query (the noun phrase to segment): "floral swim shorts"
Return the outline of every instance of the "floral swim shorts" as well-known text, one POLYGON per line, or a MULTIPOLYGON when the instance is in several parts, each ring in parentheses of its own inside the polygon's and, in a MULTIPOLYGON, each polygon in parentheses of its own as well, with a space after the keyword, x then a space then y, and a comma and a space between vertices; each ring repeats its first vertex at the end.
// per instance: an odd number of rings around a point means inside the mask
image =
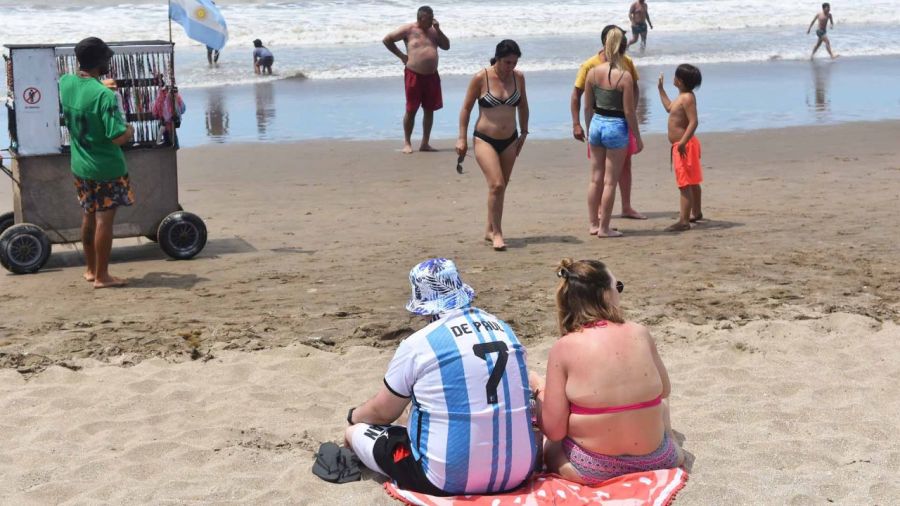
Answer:
POLYGON ((85 213, 92 213, 114 209, 120 206, 131 206, 134 202, 134 194, 127 175, 115 179, 104 181, 98 181, 82 179, 75 176, 74 180, 79 202, 85 213))

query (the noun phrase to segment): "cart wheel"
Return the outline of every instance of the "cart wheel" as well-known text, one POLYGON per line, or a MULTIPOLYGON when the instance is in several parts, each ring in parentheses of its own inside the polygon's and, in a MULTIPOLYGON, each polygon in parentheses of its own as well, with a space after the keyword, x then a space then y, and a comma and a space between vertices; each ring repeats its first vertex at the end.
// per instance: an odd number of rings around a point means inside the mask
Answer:
POLYGON ((178 211, 168 215, 161 223, 158 229, 157 235, 161 249, 172 258, 182 260, 190 259, 199 253, 205 246, 207 239, 207 230, 203 221, 197 216, 191 213, 183 211, 178 211))
MULTIPOLYGON (((158 238, 157 233, 151 233, 153 234, 148 234, 144 236, 144 237, 153 242, 158 242, 158 238)), ((183 211, 183 207, 179 204, 177 205, 178 211, 183 211)), ((158 225, 157 227, 157 232, 158 230, 158 225)))
POLYGON ((0 263, 8 270, 16 274, 24 274, 36 272, 46 264, 51 252, 51 247, 48 236, 37 226, 25 223, 10 226, 0 237, 0 263))
POLYGON ((14 225, 14 212, 7 212, 9 213, 0 214, 0 234, 2 234, 5 230, 14 225))

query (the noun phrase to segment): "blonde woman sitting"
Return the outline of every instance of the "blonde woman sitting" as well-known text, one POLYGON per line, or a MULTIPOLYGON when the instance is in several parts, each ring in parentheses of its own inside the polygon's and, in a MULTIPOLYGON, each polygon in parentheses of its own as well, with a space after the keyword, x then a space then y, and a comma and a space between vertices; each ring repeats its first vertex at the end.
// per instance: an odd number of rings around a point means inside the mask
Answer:
POLYGON ((625 287, 600 261, 563 259, 557 273, 561 279, 557 294, 558 322, 562 337, 553 346, 548 357, 546 382, 536 374, 531 375, 532 388, 537 392, 539 423, 548 440, 545 450, 545 460, 548 470, 576 483, 596 484, 627 473, 677 467, 683 463, 683 453, 674 440, 670 427, 666 399, 670 392, 669 378, 649 331, 640 324, 625 321, 620 306, 620 294, 625 287))

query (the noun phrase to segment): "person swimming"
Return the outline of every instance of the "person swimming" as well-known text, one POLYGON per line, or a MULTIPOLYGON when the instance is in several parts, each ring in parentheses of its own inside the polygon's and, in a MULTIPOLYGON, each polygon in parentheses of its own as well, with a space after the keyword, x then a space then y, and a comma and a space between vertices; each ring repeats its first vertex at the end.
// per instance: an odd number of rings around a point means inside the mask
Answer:
POLYGON ((255 48, 253 52, 254 70, 256 74, 272 74, 272 66, 274 62, 274 56, 272 52, 262 44, 261 39, 256 39, 252 42, 255 48))

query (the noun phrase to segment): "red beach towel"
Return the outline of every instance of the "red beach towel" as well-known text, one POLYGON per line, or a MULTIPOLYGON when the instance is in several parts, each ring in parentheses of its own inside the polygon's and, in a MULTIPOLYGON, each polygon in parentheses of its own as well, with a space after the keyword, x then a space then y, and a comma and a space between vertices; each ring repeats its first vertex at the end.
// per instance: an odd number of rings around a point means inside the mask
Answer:
POLYGON ((673 502, 676 494, 686 483, 688 476, 683 469, 678 468, 627 474, 604 482, 595 486, 580 485, 568 481, 556 475, 546 474, 536 476, 514 491, 503 494, 486 496, 470 496, 438 497, 399 489, 391 483, 384 483, 385 491, 393 497, 407 504, 418 506, 503 506, 578 505, 593 504, 607 506, 638 506, 642 505, 667 506, 673 502))

